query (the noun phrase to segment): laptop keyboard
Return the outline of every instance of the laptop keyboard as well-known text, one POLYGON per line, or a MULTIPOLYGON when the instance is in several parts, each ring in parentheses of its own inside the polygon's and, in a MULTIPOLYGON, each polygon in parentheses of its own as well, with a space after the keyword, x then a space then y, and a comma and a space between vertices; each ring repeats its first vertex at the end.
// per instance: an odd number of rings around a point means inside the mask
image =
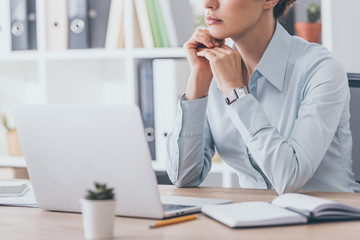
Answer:
POLYGON ((170 204, 163 204, 164 213, 165 212, 172 211, 186 208, 193 207, 193 206, 184 205, 170 204))

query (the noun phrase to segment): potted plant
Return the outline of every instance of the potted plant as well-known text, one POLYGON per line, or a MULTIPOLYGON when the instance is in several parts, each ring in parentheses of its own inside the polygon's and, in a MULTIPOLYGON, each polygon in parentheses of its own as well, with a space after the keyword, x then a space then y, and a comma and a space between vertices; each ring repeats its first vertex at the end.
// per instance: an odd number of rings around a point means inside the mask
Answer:
POLYGON ((7 118, 4 114, 2 117, 2 121, 3 125, 7 131, 6 136, 7 134, 7 138, 8 152, 10 156, 23 156, 23 154, 21 148, 16 130, 16 129, 9 126, 7 118))
POLYGON ((107 188, 106 184, 95 183, 96 191, 88 190, 87 194, 84 199, 80 199, 81 206, 83 218, 83 222, 85 238, 89 239, 102 238, 109 238, 113 237, 114 221, 116 202, 114 198, 113 188, 107 188))
POLYGON ((307 9, 307 16, 308 22, 296 22, 295 25, 295 29, 297 33, 297 35, 301 37, 310 42, 320 43, 321 27, 321 23, 319 22, 321 13, 321 9, 319 5, 317 4, 310 4, 308 8, 307 9))

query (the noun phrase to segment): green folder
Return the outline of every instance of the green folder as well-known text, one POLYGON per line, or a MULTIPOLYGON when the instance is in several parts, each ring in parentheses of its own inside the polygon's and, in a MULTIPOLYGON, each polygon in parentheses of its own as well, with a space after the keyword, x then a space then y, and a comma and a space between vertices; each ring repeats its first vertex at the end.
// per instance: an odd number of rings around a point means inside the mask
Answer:
POLYGON ((153 37, 155 47, 160 47, 162 46, 160 30, 158 22, 158 20, 156 12, 156 8, 155 6, 156 4, 154 0, 143 0, 146 1, 146 4, 149 17, 151 29, 153 37))
POLYGON ((160 4, 159 0, 152 0, 154 4, 157 18, 157 22, 159 30, 161 41, 161 47, 170 47, 170 41, 167 33, 165 21, 160 4))

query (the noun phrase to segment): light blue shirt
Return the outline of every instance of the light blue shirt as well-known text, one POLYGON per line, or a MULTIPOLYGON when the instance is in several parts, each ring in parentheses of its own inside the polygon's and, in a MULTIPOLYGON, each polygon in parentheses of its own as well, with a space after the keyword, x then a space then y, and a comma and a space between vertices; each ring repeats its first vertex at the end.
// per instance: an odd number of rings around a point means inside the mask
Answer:
POLYGON ((275 32, 266 50, 249 81, 250 94, 243 97, 229 106, 225 102, 225 98, 213 80, 207 97, 198 100, 186 101, 182 98, 179 103, 176 125, 167 138, 167 169, 170 179, 176 186, 183 187, 198 186, 206 177, 211 167, 211 160, 216 148, 222 160, 235 169, 238 174, 240 187, 245 188, 275 189, 279 194, 301 190, 336 191, 349 192, 360 191, 360 185, 354 181, 351 156, 352 140, 349 124, 349 103, 350 97, 347 76, 342 64, 323 46, 306 42, 300 38, 289 35, 281 25, 277 23, 275 32))

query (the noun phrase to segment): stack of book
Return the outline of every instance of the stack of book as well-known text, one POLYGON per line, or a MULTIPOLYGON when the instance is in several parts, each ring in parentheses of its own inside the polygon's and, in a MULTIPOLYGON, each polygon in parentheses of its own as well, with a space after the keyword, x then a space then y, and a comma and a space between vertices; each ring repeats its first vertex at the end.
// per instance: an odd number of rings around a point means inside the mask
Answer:
MULTIPOLYGON (((125 0, 45 0, 46 38, 46 47, 50 50, 56 50, 90 48, 106 48, 111 49, 124 48, 124 27, 134 27, 134 40, 136 46, 149 48, 160 47, 178 47, 183 45, 191 36, 195 29, 195 23, 194 18, 189 0, 134 0, 134 25, 126 25, 124 17, 125 0)), ((36 12, 36 0, 0 0, 0 39, 1 43, 0 52, 7 51, 37 49, 36 12)))
POLYGON ((124 35, 123 31, 124 13, 124 0, 46 0, 46 21, 47 49, 56 50, 71 49, 94 48, 120 48, 124 47, 124 35))
POLYGON ((195 29, 195 23, 194 18, 189 0, 135 0, 135 6, 138 23, 140 29, 143 46, 147 48, 160 47, 180 47, 190 38, 195 29))
POLYGON ((12 51, 21 50, 30 50, 37 49, 36 32, 36 5, 35 0, 1 0, 0 3, 0 52, 12 51))

